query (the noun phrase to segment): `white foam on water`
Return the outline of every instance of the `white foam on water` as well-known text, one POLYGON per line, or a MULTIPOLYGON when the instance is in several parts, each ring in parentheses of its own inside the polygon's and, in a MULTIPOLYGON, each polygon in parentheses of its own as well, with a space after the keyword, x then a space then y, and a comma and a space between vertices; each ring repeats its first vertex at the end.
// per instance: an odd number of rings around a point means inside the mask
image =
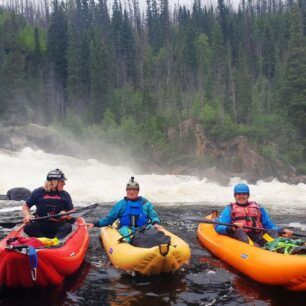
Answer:
POLYGON ((303 224, 299 222, 292 222, 288 224, 289 227, 298 228, 302 231, 305 231, 306 229, 306 224, 303 224))
POLYGON ((0 210, 0 214, 5 212, 20 211, 21 211, 21 205, 19 206, 11 207, 1 208, 0 210))
MULTIPOLYGON (((125 195, 125 185, 132 175, 140 184, 141 194, 154 203, 171 205, 179 203, 183 205, 202 204, 222 207, 233 200, 233 186, 241 180, 237 178, 231 178, 230 185, 226 187, 210 182, 205 178, 201 179, 193 176, 161 175, 152 174, 148 175, 139 175, 127 167, 113 166, 107 165, 94 159, 82 160, 68 156, 49 154, 41 150, 34 150, 30 148, 25 148, 19 152, 0 151, 0 164, 2 171, 0 179, 0 193, 5 194, 8 189, 15 187, 24 187, 32 190, 43 185, 49 171, 56 168, 63 170, 68 179, 65 188, 71 195, 74 202, 81 206, 96 202, 102 203, 117 201, 125 195)), ((306 184, 291 185, 274 180, 270 182, 259 181, 255 184, 249 185, 251 190, 251 198, 266 207, 276 211, 281 208, 282 213, 287 212, 291 213, 305 207, 306 197, 306 184)))

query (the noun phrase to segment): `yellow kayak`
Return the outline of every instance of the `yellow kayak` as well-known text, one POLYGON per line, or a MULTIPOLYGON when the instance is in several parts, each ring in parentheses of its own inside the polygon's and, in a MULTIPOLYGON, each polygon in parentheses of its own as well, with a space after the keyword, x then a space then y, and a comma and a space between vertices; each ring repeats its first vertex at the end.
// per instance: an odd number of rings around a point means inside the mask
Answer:
POLYGON ((122 237, 115 227, 116 226, 110 227, 111 226, 101 228, 101 236, 104 247, 108 256, 115 267, 128 272, 136 272, 148 276, 168 272, 173 272, 182 267, 182 265, 189 262, 191 254, 189 245, 180 238, 163 228, 162 231, 167 235, 171 237, 171 242, 170 247, 166 244, 149 248, 135 247, 126 242, 119 242, 118 240, 122 237))

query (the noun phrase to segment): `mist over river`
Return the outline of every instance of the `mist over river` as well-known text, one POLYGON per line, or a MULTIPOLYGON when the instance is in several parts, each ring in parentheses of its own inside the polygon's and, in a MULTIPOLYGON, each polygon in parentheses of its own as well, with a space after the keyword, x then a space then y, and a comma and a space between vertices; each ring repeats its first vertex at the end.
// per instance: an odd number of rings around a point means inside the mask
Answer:
MULTIPOLYGON (((176 204, 189 205, 208 203, 217 207, 222 207, 232 199, 233 185, 240 182, 240 178, 232 178, 228 187, 224 187, 214 183, 209 183, 207 178, 201 179, 191 176, 161 175, 139 175, 127 167, 110 166, 93 159, 83 160, 61 155, 48 154, 40 150, 35 151, 30 148, 26 148, 19 152, 0 152, 0 162, 2 173, 0 177, 0 193, 5 194, 7 190, 13 187, 25 187, 31 190, 43 185, 47 174, 52 169, 59 168, 63 170, 68 180, 65 188, 71 195, 76 205, 82 206, 95 202, 104 203, 115 202, 125 194, 125 186, 130 177, 134 176, 140 184, 141 194, 157 205, 172 205, 176 204)), ((254 185, 250 185, 252 199, 270 209, 275 210, 279 208, 288 212, 294 212, 306 206, 306 184, 291 185, 274 180, 270 182, 259 181, 254 185)))
MULTIPOLYGON (((25 187, 31 190, 42 185, 49 170, 56 168, 62 169, 68 178, 65 188, 71 195, 75 206, 84 206, 94 203, 100 204, 96 211, 85 218, 90 222, 107 213, 113 203, 125 195, 125 184, 132 175, 140 184, 141 194, 153 202, 162 220, 162 225, 188 242, 191 248, 192 256, 190 263, 177 273, 152 277, 144 277, 132 276, 112 267, 103 249, 99 236, 99 230, 95 228, 90 233, 91 239, 88 251, 81 269, 73 276, 69 278, 59 287, 28 290, 23 289, 9 290, 3 287, 0 292, 0 305, 146 305, 288 305, 305 305, 306 293, 293 293, 280 288, 260 285, 246 278, 212 255, 198 243, 196 236, 197 222, 186 222, 185 217, 205 215, 213 209, 221 209, 232 200, 232 188, 235 183, 240 182, 239 178, 232 178, 229 186, 223 187, 200 178, 189 176, 159 175, 152 174, 141 175, 126 167, 110 166, 95 160, 82 160, 65 156, 48 154, 42 151, 34 151, 28 147, 19 152, 0 152, 0 162, 2 173, 0 180, 0 193, 5 194, 7 190, 13 187, 25 187)), ((279 225, 293 228, 298 231, 306 230, 305 212, 306 192, 306 184, 291 185, 274 180, 270 182, 258 181, 255 185, 250 185, 252 199, 265 206, 274 222, 279 225)), ((17 220, 22 217, 20 209, 23 202, 7 201, 0 201, 0 220, 17 220)), ((0 238, 4 237, 10 230, 0 228, 0 238)))

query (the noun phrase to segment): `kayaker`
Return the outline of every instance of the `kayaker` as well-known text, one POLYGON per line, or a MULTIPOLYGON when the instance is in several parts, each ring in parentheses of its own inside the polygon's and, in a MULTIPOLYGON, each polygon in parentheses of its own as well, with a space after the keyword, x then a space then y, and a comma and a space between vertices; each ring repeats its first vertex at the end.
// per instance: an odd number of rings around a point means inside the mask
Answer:
POLYGON ((122 236, 126 236, 130 234, 132 229, 136 229, 144 226, 149 223, 150 223, 149 227, 152 226, 156 229, 161 229, 160 222, 157 212, 156 212, 152 203, 143 197, 139 195, 139 183, 134 180, 134 177, 131 177, 130 181, 126 184, 126 196, 121 200, 116 203, 107 216, 93 223, 88 224, 88 228, 97 227, 104 227, 113 224, 119 218, 119 227, 118 231, 120 232, 122 236))
POLYGON ((40 187, 34 190, 26 201, 22 208, 24 216, 23 222, 25 223, 24 231, 28 236, 33 237, 63 238, 72 231, 72 226, 68 221, 67 223, 68 216, 64 216, 60 218, 51 218, 46 220, 36 221, 30 221, 31 217, 30 208, 35 205, 36 207, 35 217, 51 216, 73 210, 73 204, 69 193, 63 190, 65 184, 66 178, 63 172, 59 169, 56 169, 49 172, 47 175, 46 181, 43 187, 40 187))
POLYGON ((273 224, 268 214, 264 208, 259 206, 255 201, 249 201, 250 193, 249 186, 245 184, 241 183, 234 186, 234 192, 235 202, 232 203, 225 207, 217 221, 224 223, 230 223, 236 225, 232 227, 221 225, 216 225, 215 230, 220 234, 228 235, 238 240, 251 244, 262 246, 267 242, 279 237, 279 232, 285 232, 284 236, 292 236, 293 232, 288 229, 283 229, 273 224), (267 232, 244 229, 243 226, 248 226, 269 229, 267 232))

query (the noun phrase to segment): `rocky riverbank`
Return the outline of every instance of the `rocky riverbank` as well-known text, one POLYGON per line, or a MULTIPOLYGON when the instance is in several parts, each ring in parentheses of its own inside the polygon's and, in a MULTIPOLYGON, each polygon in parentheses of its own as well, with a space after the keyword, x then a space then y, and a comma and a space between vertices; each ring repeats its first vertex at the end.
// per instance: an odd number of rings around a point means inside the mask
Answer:
MULTIPOLYGON (((206 177, 211 181, 224 185, 228 184, 230 177, 238 176, 250 182, 255 182, 260 179, 269 181, 275 178, 281 181, 293 184, 302 183, 306 183, 306 176, 297 176, 294 167, 286 165, 280 160, 276 159, 267 161, 257 150, 254 145, 250 143, 246 137, 240 136, 226 142, 216 144, 208 140, 200 123, 192 119, 181 122, 177 127, 168 128, 168 134, 169 142, 173 143, 179 148, 178 155, 189 157, 189 162, 184 162, 184 160, 178 158, 177 162, 170 163, 166 161, 162 151, 154 146, 149 154, 150 158, 144 160, 140 162, 122 158, 115 158, 115 162, 122 160, 133 166, 137 171, 155 173, 167 173, 181 175, 195 175, 201 178, 206 177), (205 162, 190 163, 190 158, 196 160, 209 159, 209 163, 205 162)), ((41 149, 49 153, 67 155, 82 158, 92 158, 103 159, 103 154, 98 154, 92 150, 92 146, 84 146, 70 138, 65 137, 52 129, 34 124, 30 124, 22 126, 9 126, 0 128, 0 149, 14 151, 18 151, 25 147, 30 147, 34 149, 41 149)))

